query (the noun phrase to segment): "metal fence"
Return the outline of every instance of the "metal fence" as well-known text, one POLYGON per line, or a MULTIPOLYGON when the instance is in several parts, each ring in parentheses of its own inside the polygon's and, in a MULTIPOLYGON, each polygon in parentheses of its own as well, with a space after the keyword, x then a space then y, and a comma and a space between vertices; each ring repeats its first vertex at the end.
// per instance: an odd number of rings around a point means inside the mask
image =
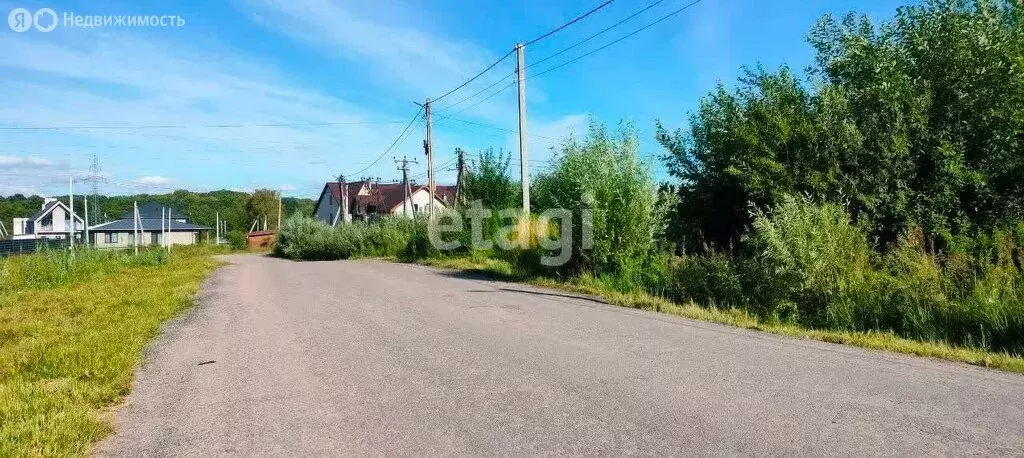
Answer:
POLYGON ((61 249, 67 247, 69 241, 65 240, 35 239, 26 239, 24 240, 0 240, 0 257, 10 256, 24 254, 30 254, 44 248, 53 249, 61 249))

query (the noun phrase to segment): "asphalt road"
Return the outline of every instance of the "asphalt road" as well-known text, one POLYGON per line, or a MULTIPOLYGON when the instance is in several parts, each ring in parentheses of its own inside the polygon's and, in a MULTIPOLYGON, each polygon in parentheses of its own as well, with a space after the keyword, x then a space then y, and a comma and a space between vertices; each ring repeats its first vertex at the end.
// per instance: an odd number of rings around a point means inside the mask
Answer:
POLYGON ((556 292, 469 277, 422 267, 371 261, 298 263, 257 256, 234 256, 206 282, 198 307, 169 325, 149 351, 126 404, 116 414, 116 433, 95 450, 102 455, 139 455, 566 454, 655 454, 860 455, 983 454, 1024 455, 1024 377, 975 367, 768 335, 612 306, 556 292))

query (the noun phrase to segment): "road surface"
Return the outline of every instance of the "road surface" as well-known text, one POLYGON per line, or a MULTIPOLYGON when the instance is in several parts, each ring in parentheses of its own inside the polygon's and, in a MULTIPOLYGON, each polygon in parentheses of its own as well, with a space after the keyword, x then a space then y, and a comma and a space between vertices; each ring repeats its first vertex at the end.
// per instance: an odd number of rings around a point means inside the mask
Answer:
POLYGON ((196 309, 169 324, 148 352, 126 404, 115 413, 116 433, 98 446, 98 455, 193 455, 512 454, 762 454, 859 455, 981 454, 1024 455, 1024 377, 969 366, 763 334, 608 305, 562 293, 415 266, 372 261, 298 263, 261 256, 238 255, 207 280, 196 309))

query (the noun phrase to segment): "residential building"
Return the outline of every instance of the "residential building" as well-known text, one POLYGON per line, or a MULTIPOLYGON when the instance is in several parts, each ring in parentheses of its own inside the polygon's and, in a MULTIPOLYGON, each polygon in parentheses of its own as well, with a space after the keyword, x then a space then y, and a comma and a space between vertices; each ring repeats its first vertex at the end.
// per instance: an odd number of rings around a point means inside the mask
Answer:
POLYGON ((142 230, 138 245, 163 245, 165 232, 170 245, 191 245, 200 242, 204 232, 208 232, 212 228, 193 224, 189 218, 176 209, 150 203, 139 206, 139 219, 141 226, 137 226, 134 220, 134 211, 129 211, 117 220, 89 227, 91 243, 97 248, 125 248, 134 246, 136 229, 142 230))
MULTIPOLYGON (((50 198, 45 198, 40 210, 27 218, 14 218, 11 232, 12 238, 16 240, 33 239, 67 239, 69 232, 72 228, 72 213, 68 205, 58 199, 50 198)), ((85 226, 84 220, 77 214, 73 216, 76 238, 80 238, 85 226)))
MULTIPOLYGON (((357 181, 347 183, 349 203, 349 212, 350 220, 370 220, 389 215, 406 215, 411 216, 429 211, 429 192, 426 185, 410 185, 410 198, 406 199, 403 183, 383 183, 372 181, 357 181)), ((323 187, 312 216, 334 226, 341 216, 342 188, 340 182, 328 182, 323 187)), ((455 204, 455 186, 435 185, 435 201, 436 209, 445 209, 455 204)))

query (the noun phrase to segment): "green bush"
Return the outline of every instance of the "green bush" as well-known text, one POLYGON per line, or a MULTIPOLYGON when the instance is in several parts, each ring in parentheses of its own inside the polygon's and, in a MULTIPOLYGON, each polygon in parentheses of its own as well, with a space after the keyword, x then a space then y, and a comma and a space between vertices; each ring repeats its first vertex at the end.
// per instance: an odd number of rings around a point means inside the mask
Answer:
POLYGON ((231 230, 226 236, 230 247, 234 250, 242 250, 246 248, 246 235, 244 232, 237 230, 231 230))
POLYGON ((295 260, 329 260, 346 259, 352 256, 356 250, 354 244, 339 231, 318 220, 303 216, 294 216, 287 219, 278 233, 274 251, 276 255, 295 260))
POLYGON ((638 158, 638 141, 635 131, 625 124, 617 136, 610 135, 602 125, 593 123, 585 140, 581 143, 571 139, 564 144, 550 171, 537 177, 533 191, 537 212, 549 209, 566 209, 572 213, 573 257, 558 271, 568 274, 587 272, 597 275, 616 273, 626 269, 626 262, 644 262, 653 252, 655 235, 662 231, 667 209, 657 204, 654 182, 649 167, 638 158), (584 232, 592 232, 592 248, 585 247, 584 232), (586 227, 583 216, 587 213, 592 214, 591 224, 586 227))
POLYGON ((755 273, 753 278, 760 280, 762 285, 750 285, 760 294, 749 299, 760 304, 758 312, 763 315, 789 315, 794 305, 799 316, 791 317, 810 325, 823 325, 827 320, 829 304, 864 288, 871 270, 871 251, 864 229, 853 224, 843 208, 834 204, 816 205, 787 195, 771 212, 756 210, 749 243, 755 273))

